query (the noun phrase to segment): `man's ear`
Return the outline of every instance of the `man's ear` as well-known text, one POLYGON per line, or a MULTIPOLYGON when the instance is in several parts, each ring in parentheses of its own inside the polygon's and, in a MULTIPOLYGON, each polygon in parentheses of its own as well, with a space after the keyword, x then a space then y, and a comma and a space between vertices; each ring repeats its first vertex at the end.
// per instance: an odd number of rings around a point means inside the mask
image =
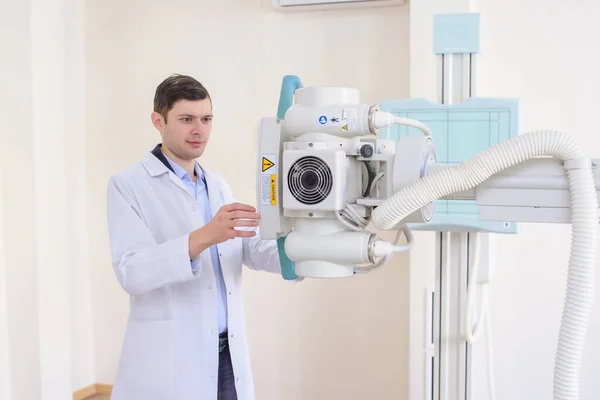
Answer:
POLYGON ((151 117, 152 122, 156 129, 160 131, 161 133, 164 128, 164 122, 163 118, 161 114, 156 112, 152 112, 151 117))

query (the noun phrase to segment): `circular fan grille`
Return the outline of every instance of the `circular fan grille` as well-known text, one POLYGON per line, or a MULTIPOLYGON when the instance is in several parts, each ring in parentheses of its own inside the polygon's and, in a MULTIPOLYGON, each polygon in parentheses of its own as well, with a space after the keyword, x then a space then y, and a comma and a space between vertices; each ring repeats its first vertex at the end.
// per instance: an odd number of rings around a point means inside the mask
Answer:
POLYGON ((306 156, 297 160, 291 167, 288 174, 288 187, 295 199, 304 204, 309 205, 317 204, 323 201, 330 194, 333 184, 333 179, 330 167, 322 159, 312 156, 306 156))

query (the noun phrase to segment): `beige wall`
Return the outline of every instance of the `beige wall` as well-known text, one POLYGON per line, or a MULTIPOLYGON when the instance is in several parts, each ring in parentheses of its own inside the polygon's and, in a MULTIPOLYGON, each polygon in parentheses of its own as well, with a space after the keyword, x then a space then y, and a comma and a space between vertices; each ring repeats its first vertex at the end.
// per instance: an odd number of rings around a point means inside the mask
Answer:
MULTIPOLYGON (((186 1, 161 2, 104 0, 87 2, 86 67, 86 165, 88 172, 90 250, 97 380, 110 383, 114 379, 128 305, 124 292, 118 286, 111 270, 105 223, 105 189, 108 176, 139 160, 160 138, 149 122, 153 93, 157 84, 172 72, 192 74, 207 86, 213 98, 216 116, 211 142, 200 162, 224 175, 240 200, 255 204, 255 164, 258 121, 263 116, 275 116, 282 75, 298 74, 306 85, 344 85, 359 88, 364 102, 409 95, 409 8, 376 9, 295 14, 274 13, 268 0, 186 1)), ((387 268, 371 275, 336 281, 308 281, 297 285, 284 282, 280 277, 248 272, 245 277, 247 324, 258 399, 406 399, 408 392, 408 273, 406 257, 398 256, 387 268)))

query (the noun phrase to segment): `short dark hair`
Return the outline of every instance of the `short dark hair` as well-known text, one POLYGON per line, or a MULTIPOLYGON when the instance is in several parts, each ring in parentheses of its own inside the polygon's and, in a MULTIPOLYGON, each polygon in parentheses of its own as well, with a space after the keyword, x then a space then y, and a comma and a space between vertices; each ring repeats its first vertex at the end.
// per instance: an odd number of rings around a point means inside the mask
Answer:
POLYGON ((161 114, 167 123, 167 113, 178 100, 202 100, 206 98, 212 101, 207 90, 202 84, 192 77, 178 74, 173 74, 160 83, 156 89, 154 100, 154 111, 161 114))

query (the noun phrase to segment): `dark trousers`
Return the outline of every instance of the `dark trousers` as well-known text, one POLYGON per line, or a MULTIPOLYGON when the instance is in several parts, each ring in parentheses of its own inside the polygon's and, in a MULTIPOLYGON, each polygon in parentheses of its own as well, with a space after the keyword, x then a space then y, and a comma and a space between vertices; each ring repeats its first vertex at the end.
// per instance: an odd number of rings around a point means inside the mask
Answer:
POLYGON ((231 359, 229 346, 226 341, 223 348, 219 354, 219 365, 218 388, 218 400, 237 400, 237 395, 235 385, 235 381, 231 359))

